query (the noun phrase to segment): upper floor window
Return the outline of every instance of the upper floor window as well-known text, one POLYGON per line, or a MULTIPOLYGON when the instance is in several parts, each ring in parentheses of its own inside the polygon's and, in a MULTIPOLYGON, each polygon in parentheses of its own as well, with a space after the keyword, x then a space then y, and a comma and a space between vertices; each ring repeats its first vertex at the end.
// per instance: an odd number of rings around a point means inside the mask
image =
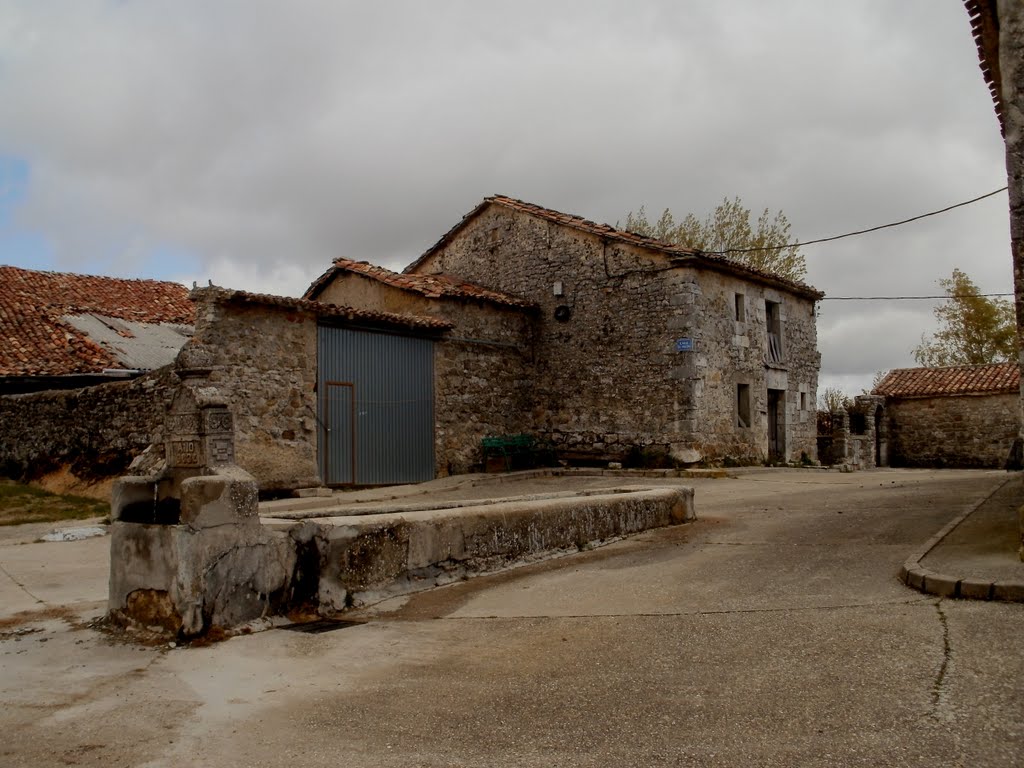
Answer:
POLYGON ((780 303, 766 300, 765 304, 766 314, 766 326, 768 347, 767 352, 767 361, 772 362, 781 362, 783 358, 782 337, 780 303))
POLYGON ((745 296, 741 293, 736 293, 734 296, 735 311, 734 318, 737 322, 745 322, 746 319, 745 314, 745 296))

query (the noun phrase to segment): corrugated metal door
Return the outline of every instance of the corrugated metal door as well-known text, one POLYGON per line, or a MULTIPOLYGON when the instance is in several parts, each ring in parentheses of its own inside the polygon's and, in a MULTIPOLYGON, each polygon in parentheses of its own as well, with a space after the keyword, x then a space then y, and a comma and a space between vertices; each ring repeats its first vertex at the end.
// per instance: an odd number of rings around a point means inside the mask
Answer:
POLYGON ((434 479, 433 346, 432 340, 335 327, 321 326, 319 330, 318 359, 318 385, 321 423, 320 458, 324 481, 328 485, 350 484, 379 485, 418 482, 434 479))

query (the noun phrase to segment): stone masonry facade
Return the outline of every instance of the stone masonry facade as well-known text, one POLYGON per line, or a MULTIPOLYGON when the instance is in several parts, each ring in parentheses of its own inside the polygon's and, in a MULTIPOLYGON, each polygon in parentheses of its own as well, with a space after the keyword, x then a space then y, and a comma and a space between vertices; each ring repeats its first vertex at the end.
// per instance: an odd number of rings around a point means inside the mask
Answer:
MULTIPOLYGON (((430 300, 377 284, 368 283, 355 311, 319 303, 207 288, 193 291, 196 308, 195 334, 182 353, 202 348, 210 364, 209 381, 221 393, 234 417, 236 463, 256 478, 263 492, 318 485, 322 481, 318 460, 319 422, 317 396, 317 329, 321 323, 348 325, 362 329, 430 336, 434 341, 436 475, 468 472, 479 464, 482 437, 524 431, 529 410, 527 369, 532 360, 532 328, 528 312, 485 306, 479 302, 430 300)), ((146 454, 133 471, 148 473, 163 460, 166 412, 181 384, 170 366, 134 380, 79 389, 0 397, 0 469, 9 476, 30 479, 65 465, 82 478, 114 476, 126 472, 135 457, 146 454)))
POLYGON ((77 477, 86 480, 113 476, 124 472, 135 458, 152 443, 172 397, 176 380, 169 366, 129 381, 113 382, 80 389, 49 391, 0 397, 0 475, 31 481, 59 468, 66 467, 77 477))
POLYGON ((535 302, 540 308, 534 333, 532 427, 563 451, 611 457, 623 455, 634 447, 664 450, 681 461, 758 460, 769 457, 769 389, 780 393, 781 459, 792 460, 816 455, 814 410, 818 372, 814 295, 703 264, 680 263, 642 247, 605 238, 500 205, 490 205, 455 230, 408 270, 417 274, 446 273, 535 302), (768 311, 781 335, 781 352, 769 363, 768 311), (739 418, 741 384, 746 386, 746 420, 739 418))
MULTIPOLYGON (((819 358, 816 345, 815 302, 822 294, 807 286, 753 271, 716 257, 676 248, 507 198, 488 198, 402 275, 341 258, 299 300, 210 287, 192 291, 196 312, 194 336, 180 353, 208 360, 207 378, 233 416, 235 461, 268 492, 321 484, 322 436, 318 396, 318 334, 324 325, 432 340, 434 475, 468 472, 481 466, 483 437, 528 433, 551 442, 562 459, 597 462, 622 460, 637 451, 683 463, 814 460, 816 452, 815 404, 819 358)), ((0 401, 5 439, 1 459, 23 475, 31 464, 66 456, 105 455, 115 446, 115 473, 123 471, 132 457, 151 446, 131 471, 151 474, 162 460, 163 418, 179 384, 172 370, 123 384, 105 385, 69 394, 49 393, 0 401), (60 428, 69 424, 68 434, 95 434, 68 447, 60 428)))
POLYGON ((290 488, 317 485, 319 473, 317 468, 316 341, 317 316, 312 310, 255 301, 234 301, 211 288, 192 292, 197 304, 196 328, 192 343, 208 349, 213 368, 208 379, 221 392, 234 416, 236 463, 259 480, 261 489, 290 488))
POLYGON ((969 395, 892 399, 887 400, 886 413, 889 429, 889 458, 892 466, 923 467, 1003 468, 1017 435, 1018 395, 1011 394, 969 395))
POLYGON ((318 485, 322 481, 318 460, 319 422, 317 396, 317 328, 324 323, 426 336, 434 339, 435 403, 435 471, 438 476, 469 471, 479 462, 480 442, 484 436, 523 430, 522 415, 527 408, 525 367, 531 356, 529 319, 521 312, 481 306, 472 302, 427 300, 381 285, 360 281, 356 286, 329 288, 318 302, 280 299, 205 288, 192 293, 197 305, 196 331, 191 344, 207 348, 213 369, 208 380, 222 393, 234 417, 236 463, 256 478, 262 491, 318 485), (355 318, 346 316, 344 307, 331 311, 331 300, 345 294, 345 308, 358 305, 355 318), (395 327, 403 316, 410 321, 407 327, 395 327))

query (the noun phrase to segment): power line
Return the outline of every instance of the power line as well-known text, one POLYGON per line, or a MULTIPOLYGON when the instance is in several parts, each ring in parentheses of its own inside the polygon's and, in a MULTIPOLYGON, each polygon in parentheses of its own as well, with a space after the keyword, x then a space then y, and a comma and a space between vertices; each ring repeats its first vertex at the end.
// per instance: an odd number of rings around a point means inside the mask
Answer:
POLYGON ((705 253, 717 255, 783 250, 789 248, 829 242, 899 226, 943 213, 978 202, 1007 190, 1006 185, 987 194, 933 211, 895 222, 833 236, 807 241, 802 243, 797 242, 784 245, 755 248, 743 248, 727 249, 719 251, 702 251, 705 253))
POLYGON ((823 297, 822 301, 860 301, 883 300, 893 301, 902 300, 931 300, 942 299, 947 300, 968 298, 995 297, 1005 297, 1014 296, 1014 293, 980 293, 976 294, 969 294, 917 296, 827 296, 823 297))

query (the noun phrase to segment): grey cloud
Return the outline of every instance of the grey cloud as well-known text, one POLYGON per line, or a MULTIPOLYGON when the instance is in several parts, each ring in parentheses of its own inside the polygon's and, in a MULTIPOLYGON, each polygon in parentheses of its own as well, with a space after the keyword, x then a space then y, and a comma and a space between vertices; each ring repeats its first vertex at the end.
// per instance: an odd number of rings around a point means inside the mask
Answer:
MULTIPOLYGON (((419 254, 485 195, 500 192, 612 224, 636 209, 708 212, 724 197, 741 196, 751 208, 783 208, 801 240, 892 221, 1005 184, 1001 142, 963 9, 958 3, 907 2, 598 2, 444 3, 218 2, 135 3, 94 0, 24 4, 0 1, 1 152, 27 157, 32 166, 31 198, 16 212, 15 225, 47 234, 65 268, 99 260, 128 275, 154 247, 166 246, 198 254, 208 275, 246 287, 299 291, 338 254, 399 267, 419 254)), ((957 265, 989 291, 1009 286, 1010 270, 1004 198, 896 230, 806 249, 810 281, 830 294, 896 294, 929 291, 957 265)), ((909 359, 909 349, 931 325, 931 313, 918 307, 826 303, 819 330, 825 370, 856 376, 909 359)))

